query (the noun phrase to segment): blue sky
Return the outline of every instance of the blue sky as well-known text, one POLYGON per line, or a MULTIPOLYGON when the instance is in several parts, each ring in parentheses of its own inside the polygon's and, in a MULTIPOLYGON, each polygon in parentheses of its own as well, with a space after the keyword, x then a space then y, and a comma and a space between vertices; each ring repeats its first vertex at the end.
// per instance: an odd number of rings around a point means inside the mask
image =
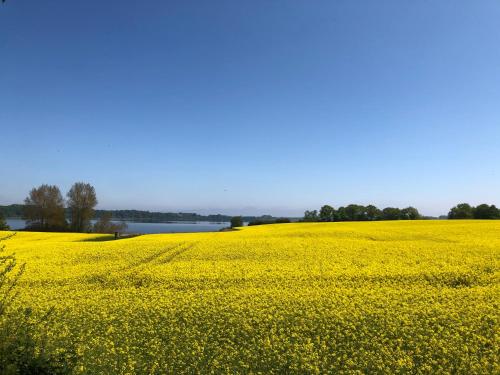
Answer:
POLYGON ((96 187, 101 208, 128 208, 209 213, 297 215, 326 203, 337 206, 353 203, 399 206, 414 205, 426 214, 441 215, 458 202, 500 204, 500 3, 496 0, 474 1, 226 1, 32 1, 9 0, 0 7, 0 150, 0 205, 21 202, 31 187, 44 183, 58 184, 65 193, 74 181, 88 181, 96 187))

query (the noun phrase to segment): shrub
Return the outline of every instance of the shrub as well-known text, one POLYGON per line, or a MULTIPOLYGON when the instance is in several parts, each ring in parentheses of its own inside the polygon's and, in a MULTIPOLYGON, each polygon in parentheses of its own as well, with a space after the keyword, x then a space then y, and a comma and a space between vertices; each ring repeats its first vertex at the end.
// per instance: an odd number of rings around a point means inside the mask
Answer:
POLYGON ((231 228, 238 227, 242 227, 243 225, 243 221, 241 216, 234 216, 236 217, 232 217, 230 223, 231 221, 231 228))
POLYGON ((10 230, 10 228, 7 224, 4 217, 2 212, 0 212, 0 230, 10 230))

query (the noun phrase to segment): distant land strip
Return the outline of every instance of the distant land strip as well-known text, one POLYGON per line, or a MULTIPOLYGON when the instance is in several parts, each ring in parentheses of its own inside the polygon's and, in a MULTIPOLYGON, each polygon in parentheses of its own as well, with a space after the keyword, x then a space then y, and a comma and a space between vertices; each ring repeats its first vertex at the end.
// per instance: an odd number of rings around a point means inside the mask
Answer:
MULTIPOLYGON (((188 213, 180 212, 176 213, 168 212, 155 212, 140 210, 95 210, 94 218, 99 219, 104 213, 111 213, 113 220, 132 221, 152 223, 163 223, 173 221, 198 221, 221 222, 229 222, 232 216, 219 214, 201 215, 194 213, 188 213)), ((7 218, 22 218, 23 216, 24 205, 20 204, 13 204, 9 205, 0 205, 0 212, 7 218)), ((257 220, 272 220, 277 218, 270 215, 264 215, 260 216, 243 216, 242 220, 246 222, 257 220)), ((65 208, 65 214, 66 218, 70 218, 70 212, 68 208, 65 208)))

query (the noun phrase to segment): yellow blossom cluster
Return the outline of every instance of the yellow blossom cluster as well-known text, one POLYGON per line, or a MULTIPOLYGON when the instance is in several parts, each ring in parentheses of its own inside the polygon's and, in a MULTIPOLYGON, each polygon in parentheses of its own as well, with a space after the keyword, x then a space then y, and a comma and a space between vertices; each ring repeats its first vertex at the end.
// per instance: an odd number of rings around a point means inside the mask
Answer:
POLYGON ((281 224, 246 227, 234 232, 150 235, 112 241, 106 235, 19 232, 4 243, 27 267, 18 287, 20 293, 17 303, 41 315, 53 307, 53 316, 46 332, 47 349, 56 354, 69 347, 74 348, 76 359, 75 374, 286 373, 309 374, 336 373, 455 373, 471 374, 500 373, 499 330, 500 221, 402 221, 398 222, 314 223, 281 224))

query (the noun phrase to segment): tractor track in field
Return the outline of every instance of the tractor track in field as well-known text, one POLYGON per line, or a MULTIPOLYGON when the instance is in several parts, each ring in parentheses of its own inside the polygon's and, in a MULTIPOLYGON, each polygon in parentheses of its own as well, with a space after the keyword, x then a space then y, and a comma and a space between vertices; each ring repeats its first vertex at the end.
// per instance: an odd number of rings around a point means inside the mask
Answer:
POLYGON ((120 269, 120 271, 128 271, 139 268, 145 265, 150 264, 158 264, 169 263, 175 258, 194 247, 197 243, 181 243, 173 246, 170 246, 157 251, 150 255, 137 261, 130 264, 120 269))
POLYGON ((168 263, 172 262, 175 258, 193 248, 198 243, 192 243, 188 245, 181 247, 172 253, 167 255, 160 263, 168 263))

